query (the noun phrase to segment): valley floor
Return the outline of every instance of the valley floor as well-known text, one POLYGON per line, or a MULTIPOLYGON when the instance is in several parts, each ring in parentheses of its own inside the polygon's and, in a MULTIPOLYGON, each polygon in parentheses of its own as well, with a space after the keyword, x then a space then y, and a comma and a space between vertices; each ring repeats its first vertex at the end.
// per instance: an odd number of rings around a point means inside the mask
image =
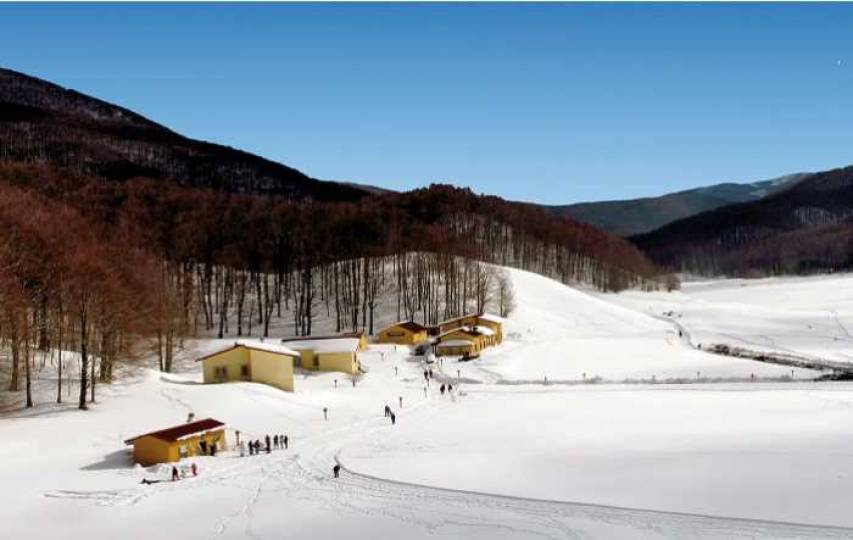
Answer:
MULTIPOLYGON (((202 386, 193 356, 227 341, 203 340, 193 345, 175 375, 143 369, 102 390, 101 403, 84 413, 48 405, 6 414, 0 421, 1 518, 9 538, 145 538, 175 535, 187 538, 390 538, 605 538, 850 538, 853 526, 848 509, 853 501, 853 383, 810 382, 820 373, 708 354, 690 347, 670 322, 655 317, 669 297, 661 292, 648 296, 652 315, 637 294, 587 295, 530 273, 512 272, 520 306, 507 323, 505 344, 472 363, 443 362, 425 393, 422 363, 402 347, 374 346, 360 356, 369 373, 354 387, 344 375, 327 373, 300 375, 293 394, 249 382, 202 386), (142 486, 141 479, 167 479, 170 467, 132 467, 123 439, 184 421, 188 412, 223 420, 245 438, 287 432, 292 447, 246 458, 232 452, 197 459, 199 477, 142 486), (392 426, 381 412, 387 403, 397 412, 397 424, 392 426), (453 396, 437 391, 441 381, 454 383, 453 396), (344 468, 339 479, 332 478, 331 468, 338 461, 344 468)), ((835 340, 827 348, 847 354, 835 340)))

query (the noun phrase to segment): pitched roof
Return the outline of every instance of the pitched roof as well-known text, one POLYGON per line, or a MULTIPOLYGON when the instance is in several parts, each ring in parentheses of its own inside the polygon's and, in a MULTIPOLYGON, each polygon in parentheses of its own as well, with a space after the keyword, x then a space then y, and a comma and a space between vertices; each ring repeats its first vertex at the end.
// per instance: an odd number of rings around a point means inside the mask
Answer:
POLYGON ((364 335, 364 331, 355 331, 353 332, 344 332, 340 334, 320 335, 297 336, 282 338, 280 342, 285 343, 298 341, 315 340, 326 340, 350 338, 361 339, 364 335))
POLYGON ((396 323, 389 325, 381 330, 382 331, 394 327, 400 327, 405 329, 411 332, 421 332, 429 329, 425 326, 420 324, 413 321, 401 321, 396 323))
POLYGON ((300 357, 299 353, 287 347, 280 345, 257 341, 241 341, 237 340, 233 345, 216 351, 196 359, 196 361, 202 361, 218 355, 222 353, 239 347, 243 347, 248 349, 274 353, 295 357, 300 357))
POLYGON ((441 342, 436 346, 439 348, 464 347, 473 347, 474 343, 471 341, 460 339, 454 339, 441 342))
POLYGON ((329 338, 323 337, 318 339, 307 337, 299 340, 287 341, 287 346, 295 350, 311 350, 322 353, 349 352, 354 352, 360 347, 360 340, 354 337, 340 338, 329 338))
POLYGON ((208 431, 225 425, 224 423, 211 418, 207 418, 199 421, 191 422, 177 426, 136 436, 129 439, 125 440, 125 444, 131 444, 136 440, 143 437, 150 436, 168 442, 173 442, 185 436, 208 431))
POLYGON ((484 312, 482 313, 471 313, 456 317, 448 319, 439 323, 438 322, 438 326, 442 326, 456 322, 465 319, 474 318, 485 321, 502 324, 503 323, 503 319, 495 315, 488 313, 484 312))

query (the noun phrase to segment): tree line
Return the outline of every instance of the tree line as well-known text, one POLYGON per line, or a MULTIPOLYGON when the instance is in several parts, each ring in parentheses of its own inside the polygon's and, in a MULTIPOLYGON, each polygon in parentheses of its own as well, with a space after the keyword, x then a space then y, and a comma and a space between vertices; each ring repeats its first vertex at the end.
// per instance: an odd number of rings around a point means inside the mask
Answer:
MULTIPOLYGON (((29 366, 37 351, 64 350, 80 359, 78 406, 95 399, 95 382, 110 382, 114 362, 137 351, 155 350, 161 371, 172 370, 175 351, 186 337, 197 335, 269 335, 272 320, 288 316, 293 335, 312 335, 318 315, 333 321, 335 329, 374 332, 379 299, 391 299, 397 320, 419 320, 428 324, 487 307, 506 314, 514 303, 509 277, 488 263, 534 271, 568 283, 584 282, 603 290, 662 285, 656 267, 628 242, 568 219, 553 217, 534 207, 473 194, 468 190, 440 185, 401 194, 374 195, 357 202, 296 201, 210 189, 184 187, 145 178, 116 182, 52 167, 0 163, 2 242, 0 246, 0 340, 8 354, 10 389, 29 381, 29 366)), ((57 363, 60 389, 63 361, 57 363)), ((33 403, 27 382, 27 405, 33 403)))

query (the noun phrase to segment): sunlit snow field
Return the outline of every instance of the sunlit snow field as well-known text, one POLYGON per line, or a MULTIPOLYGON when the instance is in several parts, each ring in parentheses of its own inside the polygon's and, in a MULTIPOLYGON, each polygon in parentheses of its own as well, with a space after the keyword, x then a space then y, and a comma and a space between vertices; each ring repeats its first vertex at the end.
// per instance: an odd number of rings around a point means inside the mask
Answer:
POLYGON ((519 306, 505 324, 505 343, 472 363, 445 362, 425 394, 421 362, 402 348, 372 346, 361 358, 369 372, 355 388, 340 373, 299 376, 294 394, 251 383, 203 385, 194 357, 230 341, 201 340, 183 354, 178 373, 165 375, 146 369, 126 372, 117 384, 101 388, 100 403, 86 413, 39 404, 34 410, 7 412, 0 422, 0 515, 9 538, 152 538, 167 532, 187 538, 435 538, 603 537, 612 538, 851 537, 853 517, 853 382, 809 382, 821 373, 709 354, 695 349, 662 314, 669 311, 695 342, 737 339, 842 360, 848 355, 852 276, 692 283, 675 293, 588 294, 527 272, 511 271, 519 306), (197 459, 200 477, 145 486, 141 479, 166 479, 169 469, 132 467, 123 439, 184 421, 189 412, 220 419, 250 438, 284 431, 291 437, 292 448, 245 459, 231 453, 197 459), (455 383, 454 397, 437 392, 441 381, 455 383), (395 427, 381 413, 386 403, 396 410, 395 427), (340 479, 330 478, 336 459, 345 467, 340 479))

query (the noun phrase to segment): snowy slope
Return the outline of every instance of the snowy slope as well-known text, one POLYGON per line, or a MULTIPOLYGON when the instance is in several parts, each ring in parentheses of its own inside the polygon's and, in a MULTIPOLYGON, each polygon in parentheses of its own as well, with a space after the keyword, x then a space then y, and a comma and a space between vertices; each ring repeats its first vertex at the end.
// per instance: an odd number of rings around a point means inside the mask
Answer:
MULTIPOLYGON (((691 377, 698 368, 709 377, 740 377, 752 372, 769 380, 788 369, 709 355, 687 348, 669 324, 603 297, 582 293, 531 273, 512 271, 520 308, 507 320, 505 344, 472 363, 445 362, 425 394, 420 360, 401 347, 372 345, 360 358, 369 371, 355 387, 344 374, 300 374, 293 394, 249 382, 204 386, 194 358, 234 340, 200 340, 177 358, 178 373, 162 375, 141 365, 123 371, 115 385, 100 387, 100 402, 87 412, 53 406, 44 395, 35 409, 6 414, 0 421, 0 476, 11 489, 0 490, 0 514, 6 535, 15 538, 152 538, 167 534, 191 538, 415 538, 756 538, 846 538, 853 533, 831 525, 853 526, 847 515, 853 478, 850 385, 807 382, 667 385, 539 385, 543 372, 553 380, 580 380, 582 371, 610 379, 691 377), (145 486, 139 480, 167 478, 168 469, 133 467, 122 441, 131 436, 184 421, 188 412, 220 419, 247 437, 286 432, 292 448, 249 458, 227 452, 198 459, 200 477, 145 486), (452 381, 458 368, 465 380, 453 399, 436 391, 439 380, 452 381), (329 474, 337 458, 346 468, 338 481, 329 474), (389 403, 398 415, 392 427, 381 411, 389 403), (755 522, 691 514, 714 514, 765 519, 755 522), (538 384, 489 384, 529 379, 538 384), (555 499, 546 503, 524 497, 555 499), (794 520, 816 526, 789 525, 794 520)), ((799 371, 796 376, 803 381, 814 373, 799 371)))
POLYGON ((616 295, 601 295, 603 299, 646 313, 658 315, 668 313, 688 330, 694 343, 719 343, 761 351, 789 353, 839 362, 853 363, 853 336, 849 333, 853 327, 853 276, 848 274, 800 278, 773 278, 754 280, 725 280, 694 282, 685 282, 681 291, 649 293, 627 292, 616 295))
MULTIPOLYGON (((506 341, 504 347, 484 353, 481 362, 464 367, 465 376, 491 381, 543 381, 546 375, 550 381, 582 381, 585 373, 587 378, 600 377, 608 381, 688 379, 712 379, 763 377, 777 378, 791 375, 791 370, 786 367, 723 357, 694 350, 685 343, 671 323, 659 320, 648 314, 610 301, 613 295, 595 295, 567 287, 553 280, 528 272, 512 270, 511 275, 518 299, 518 307, 510 316, 505 329, 506 341)), ((811 377, 816 373, 795 369, 796 378, 811 377)))

